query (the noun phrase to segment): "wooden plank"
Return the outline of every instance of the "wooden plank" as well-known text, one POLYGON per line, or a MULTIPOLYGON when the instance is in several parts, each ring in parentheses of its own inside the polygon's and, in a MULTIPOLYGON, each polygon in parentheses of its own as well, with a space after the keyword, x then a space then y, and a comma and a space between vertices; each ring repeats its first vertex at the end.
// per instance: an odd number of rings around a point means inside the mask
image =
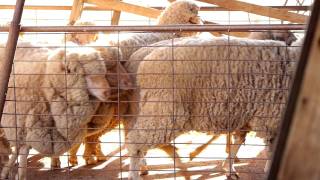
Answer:
POLYGON ((308 16, 303 15, 295 13, 289 12, 287 10, 274 8, 267 7, 248 3, 239 1, 237 0, 198 0, 198 1, 216 5, 232 10, 244 11, 255 14, 274 18, 282 20, 289 21, 295 23, 305 23, 308 17, 308 16))
POLYGON ((121 14, 121 11, 113 11, 113 14, 111 20, 111 25, 119 25, 120 18, 121 14))
POLYGON ((111 25, 119 25, 120 18, 121 14, 121 11, 118 11, 114 10, 112 16, 111 21, 111 25))
POLYGON ((320 98, 319 94, 320 88, 320 78, 319 73, 320 63, 319 59, 320 55, 320 1, 315 1, 314 8, 311 16, 307 35, 306 33, 305 41, 294 82, 291 92, 280 134, 277 144, 277 148, 273 157, 273 161, 268 179, 271 180, 277 179, 286 180, 299 180, 301 179, 316 180, 320 179, 320 166, 318 165, 320 161, 320 145, 319 141, 320 133, 319 129, 320 125, 320 98))
POLYGON ((103 8, 110 8, 114 10, 121 11, 123 11, 135 14, 152 18, 156 18, 160 15, 161 11, 153 8, 150 8, 132 4, 118 1, 119 0, 88 0, 85 2, 90 3, 91 3, 103 8))
POLYGON ((73 3, 72 9, 71 12, 69 19, 69 25, 73 25, 81 16, 84 4, 84 0, 74 0, 73 3))

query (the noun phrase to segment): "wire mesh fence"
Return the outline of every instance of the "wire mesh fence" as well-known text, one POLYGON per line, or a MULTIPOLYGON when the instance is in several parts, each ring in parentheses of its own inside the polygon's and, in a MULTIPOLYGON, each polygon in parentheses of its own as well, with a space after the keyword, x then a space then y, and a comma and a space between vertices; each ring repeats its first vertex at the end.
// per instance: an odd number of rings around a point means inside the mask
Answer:
MULTIPOLYGON (((277 133, 277 127, 286 104, 289 89, 301 45, 293 43, 298 39, 288 40, 295 34, 302 34, 304 30, 292 30, 291 36, 284 30, 249 30, 264 39, 283 38, 263 41, 229 36, 230 30, 225 31, 223 37, 214 37, 208 32, 201 33, 188 31, 158 32, 150 27, 150 31, 128 33, 119 31, 108 36, 114 36, 113 42, 102 39, 92 43, 77 45, 70 38, 74 34, 90 38, 94 33, 25 33, 25 37, 39 35, 60 37, 64 41, 40 43, 19 42, 12 70, 6 102, 1 123, 1 137, 5 136, 9 142, 3 141, 2 161, 8 161, 6 155, 10 155, 11 163, 2 165, 2 171, 8 171, 10 179, 26 170, 28 179, 113 179, 135 177, 135 172, 140 173, 147 179, 216 179, 223 178, 227 175, 233 178, 252 179, 265 179, 265 164, 270 157, 268 151, 277 133), (155 42, 148 42, 152 36, 162 39, 155 42), (8 143, 14 148, 7 149, 8 143), (274 34, 266 38, 265 34, 274 34)), ((0 51, 3 57, 4 47, 0 51)))
MULTIPOLYGON (((158 26, 149 26, 157 22, 149 18, 125 14, 119 24, 141 24, 141 26, 87 26, 57 26, 68 21, 65 17, 69 6, 61 6, 61 13, 49 17, 47 12, 39 10, 27 12, 24 25, 47 25, 45 26, 22 26, 9 84, 5 107, 2 116, 0 134, 0 159, 1 179, 56 179, 226 179, 265 179, 274 139, 277 135, 281 117, 286 105, 290 86, 301 49, 304 25, 291 24, 267 17, 263 18, 249 13, 228 11, 217 7, 205 7, 201 10, 211 10, 216 8, 218 12, 199 12, 204 19, 229 25, 191 25, 201 23, 197 16, 192 17, 198 10, 193 7, 187 9, 193 13, 184 25, 158 26)), ((100 10, 87 12, 83 16, 96 18, 91 21, 103 25, 111 20, 112 13, 100 10)), ((4 59, 5 50, 3 42, 0 46, 0 60, 4 59)), ((0 21, 5 22, 12 16, 8 12, 0 21)), ((0 33, 9 29, 0 26, 0 33)), ((6 37, 7 33, 1 33, 0 37, 6 37)), ((95 10, 93 6, 84 7, 95 10)), ((303 2, 299 5, 309 5, 303 2)))

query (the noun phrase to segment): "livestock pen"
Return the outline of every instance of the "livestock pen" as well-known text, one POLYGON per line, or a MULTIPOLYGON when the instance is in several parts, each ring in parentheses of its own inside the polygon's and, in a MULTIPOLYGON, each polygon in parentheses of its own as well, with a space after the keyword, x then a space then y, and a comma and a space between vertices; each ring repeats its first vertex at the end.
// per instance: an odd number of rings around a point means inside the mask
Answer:
MULTIPOLYGON (((205 0, 168 2, 164 0, 152 2, 142 1, 143 5, 138 5, 138 1, 76 0, 65 3, 57 1, 50 5, 33 1, 24 6, 24 1, 17 0, 16 5, 0 2, 0 20, 4 25, 0 27, 1 36, 4 40, 0 45, 1 73, 2 112, 0 138, 1 179, 121 179, 266 179, 274 146, 286 108, 305 36, 305 32, 311 12, 312 2, 288 1, 256 4, 234 0, 226 1, 205 0), (23 8, 25 15, 20 18, 23 8)), ((316 23, 310 20, 310 26, 316 23)))

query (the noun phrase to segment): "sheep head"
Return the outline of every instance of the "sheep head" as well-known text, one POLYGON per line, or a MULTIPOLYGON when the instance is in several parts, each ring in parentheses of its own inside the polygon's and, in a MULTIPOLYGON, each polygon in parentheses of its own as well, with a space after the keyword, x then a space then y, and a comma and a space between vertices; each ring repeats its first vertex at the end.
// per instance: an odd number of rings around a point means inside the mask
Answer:
POLYGON ((103 59, 104 59, 106 68, 108 73, 107 72, 106 78, 108 81, 111 87, 115 87, 114 88, 112 92, 112 95, 116 95, 118 92, 118 87, 121 92, 128 90, 130 90, 133 86, 133 81, 126 69, 123 66, 121 61, 122 59, 122 55, 120 49, 116 47, 100 47, 96 49, 100 52, 103 59))
POLYGON ((96 51, 92 48, 85 48, 81 47, 66 51, 64 50, 59 50, 50 57, 46 68, 47 78, 51 83, 51 87, 60 87, 70 88, 68 95, 70 95, 67 100, 73 100, 74 93, 82 97, 88 97, 87 89, 90 94, 102 101, 106 101, 110 93, 110 86, 108 82, 105 78, 106 71, 105 67, 104 62, 98 51, 96 51), (49 74, 58 74, 54 76, 49 74))
MULTIPOLYGON (((180 0, 182 1, 176 1, 170 4, 161 14, 158 18, 158 25, 164 25, 183 24, 200 24, 201 20, 198 16, 199 7, 194 3, 190 1, 180 0)), ((193 33, 191 33, 187 32, 189 33, 183 33, 179 35, 181 36, 191 36, 197 33, 191 32, 193 33)))
POLYGON ((247 37, 250 39, 265 40, 269 39, 270 40, 284 41, 287 45, 291 45, 291 43, 297 40, 296 36, 291 32, 287 30, 275 30, 273 31, 269 31, 255 32, 249 33, 251 34, 247 37))
MULTIPOLYGON (((98 40, 98 33, 71 33, 66 35, 66 41, 70 41, 79 45, 82 45, 89 44, 98 40)), ((80 26, 94 26, 95 24, 91 22, 83 21, 78 21, 73 25, 80 26)))

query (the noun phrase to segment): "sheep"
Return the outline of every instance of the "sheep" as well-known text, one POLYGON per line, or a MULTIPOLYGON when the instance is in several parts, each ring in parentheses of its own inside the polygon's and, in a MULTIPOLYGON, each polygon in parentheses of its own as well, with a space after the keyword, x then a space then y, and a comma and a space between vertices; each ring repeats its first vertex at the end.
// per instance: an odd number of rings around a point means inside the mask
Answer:
MULTIPOLYGON (((98 37, 98 34, 96 33, 68 33, 70 34, 66 34, 65 42, 72 42, 76 44, 81 45, 89 44, 93 42, 97 41, 98 37)), ((95 24, 95 23, 87 21, 83 21, 79 20, 73 25, 78 26, 94 26, 95 24)))
MULTIPOLYGON (((115 47, 99 48, 104 59, 107 59, 116 63, 119 59, 123 63, 124 69, 120 63, 119 67, 122 69, 120 74, 125 77, 120 77, 120 80, 124 87, 132 87, 133 83, 132 81, 134 77, 128 77, 125 72, 133 73, 128 68, 132 62, 132 64, 136 63, 128 60, 132 53, 141 47, 158 41, 175 37, 194 35, 196 33, 178 33, 173 36, 171 33, 139 33, 118 42, 116 41, 110 41, 109 43, 114 46, 119 46, 119 49, 115 47)), ((115 112, 118 111, 116 102, 111 105, 107 103, 102 103, 111 108, 115 109, 115 111, 110 110, 106 107, 101 107, 105 111, 101 111, 100 115, 104 115, 106 117, 100 117, 98 129, 92 122, 91 124, 93 128, 98 130, 90 133, 93 136, 87 136, 85 140, 85 148, 84 159, 86 160, 86 164, 94 164, 98 161, 106 159, 100 149, 99 137, 103 134, 118 126, 119 120, 114 117, 118 114, 113 114, 111 119, 111 113, 105 113, 107 112, 115 112)), ((171 4, 162 12, 157 21, 159 25, 182 24, 199 24, 200 20, 198 14, 199 7, 192 2, 182 0, 171 4)), ((127 112, 126 108, 129 104, 121 103, 120 115, 125 112, 129 114, 134 115, 135 111, 131 107, 135 103, 131 103, 128 112, 127 112)), ((133 125, 132 118, 127 117, 125 118, 121 118, 125 128, 125 134, 127 134, 128 130, 133 125)), ((77 165, 77 158, 76 154, 78 146, 70 151, 70 157, 69 161, 71 165, 77 165)), ((134 100, 132 91, 123 90, 124 94, 121 94, 120 99, 128 101, 134 100)), ((54 159, 53 167, 59 167, 59 163, 58 159, 54 159)), ((114 76, 115 83, 113 87, 118 87, 117 80, 118 76, 114 76)), ((162 148, 167 152, 171 153, 173 149, 169 148, 162 148)), ((107 75, 108 80, 113 77, 107 75)))
MULTIPOLYGON (((269 31, 251 32, 249 36, 248 37, 249 39, 266 40, 276 40, 285 42, 288 46, 292 44, 293 41, 294 43, 297 39, 293 33, 287 30, 272 30, 274 31, 269 31)), ((212 142, 218 138, 219 137, 214 135, 209 141, 202 145, 198 147, 195 151, 191 152, 189 156, 191 161, 192 160, 198 155, 212 142)), ((243 144, 245 141, 245 137, 246 133, 242 132, 238 132, 234 134, 233 134, 235 142, 232 144, 243 144)), ((226 147, 226 151, 229 155, 230 151, 230 143, 232 142, 228 142, 231 140, 229 136, 230 135, 228 132, 227 137, 226 147)), ((237 158, 239 157, 234 157, 235 159, 234 158, 235 163, 241 161, 237 158)), ((139 52, 135 52, 136 54, 140 54, 139 52)))
POLYGON ((296 36, 291 32, 287 30, 275 30, 271 31, 267 31, 251 32, 248 37, 250 39, 266 40, 268 39, 282 41, 287 42, 285 43, 289 46, 290 45, 297 40, 296 36))
POLYGON ((11 149, 8 141, 6 138, 2 129, 0 129, 0 171, 2 168, 8 160, 9 158, 9 154, 11 153, 11 149))
MULTIPOLYGON (((161 13, 157 20, 157 25, 167 25, 188 24, 200 24, 200 19, 198 16, 199 7, 192 1, 181 0, 172 3, 161 13)), ((157 42, 162 40, 171 39, 176 37, 187 36, 191 36, 197 34, 195 33, 179 32, 174 34, 170 33, 137 33, 129 37, 125 37, 125 39, 120 39, 118 43, 118 41, 111 41, 110 44, 114 46, 119 46, 120 49, 123 55, 123 61, 127 61, 131 55, 133 53, 141 47, 149 45, 157 42)))
MULTIPOLYGON (((229 132, 253 131, 257 131, 257 136, 261 137, 272 146, 273 141, 276 135, 280 117, 284 109, 288 93, 285 89, 289 88, 290 82, 292 78, 294 63, 298 58, 297 53, 293 55, 283 42, 266 40, 267 41, 240 39, 232 39, 218 38, 207 39, 197 38, 184 38, 173 45, 176 47, 159 47, 146 56, 139 66, 137 73, 137 85, 140 89, 139 98, 140 103, 138 116, 134 125, 127 135, 127 146, 130 159, 130 166, 129 179, 139 179, 139 172, 140 164, 147 150, 169 143, 178 136, 191 130, 206 132, 210 131, 217 135, 229 132), (275 117, 266 122, 262 117, 275 117)), ((240 145, 232 147, 229 157, 234 157, 240 145)), ((230 171, 228 163, 224 163, 224 168, 229 172, 234 172, 233 167, 230 171)))
MULTIPOLYGON (((100 52, 102 58, 105 59, 105 64, 108 71, 106 77, 111 87, 118 87, 111 90, 110 99, 115 102, 102 102, 99 106, 94 117, 88 122, 87 127, 88 129, 84 139, 85 150, 83 156, 85 160, 86 164, 94 164, 98 161, 106 160, 106 158, 102 152, 99 139, 102 135, 111 130, 115 128, 119 125, 118 113, 121 115, 127 112, 128 105, 127 98, 129 91, 128 87, 132 87, 132 83, 130 77, 124 67, 119 63, 117 63, 117 59, 121 58, 121 53, 118 48, 110 47, 106 48, 100 47, 95 49, 100 52), (119 98, 120 103, 119 108, 116 100, 119 98)), ((76 154, 81 144, 77 144, 77 145, 71 148, 69 152, 70 156, 69 161, 70 165, 74 166, 78 164, 77 158, 76 154)), ((59 158, 55 157, 56 158, 52 158, 51 165, 52 168, 60 168, 60 163, 59 158)))
POLYGON ((110 95, 110 91, 108 82, 105 78, 106 71, 104 63, 99 52, 91 48, 73 48, 68 51, 61 49, 52 52, 44 48, 38 48, 28 43, 23 45, 29 48, 18 47, 15 56, 15 62, 12 75, 9 82, 9 88, 7 94, 7 101, 5 104, 1 125, 6 137, 9 141, 13 151, 9 160, 1 173, 1 178, 6 178, 10 169, 19 155, 20 156, 19 171, 16 178, 22 179, 26 179, 27 156, 31 147, 38 151, 38 152, 47 156, 58 156, 69 150, 73 146, 81 141, 86 133, 87 124, 99 105, 99 101, 107 101, 110 95))

